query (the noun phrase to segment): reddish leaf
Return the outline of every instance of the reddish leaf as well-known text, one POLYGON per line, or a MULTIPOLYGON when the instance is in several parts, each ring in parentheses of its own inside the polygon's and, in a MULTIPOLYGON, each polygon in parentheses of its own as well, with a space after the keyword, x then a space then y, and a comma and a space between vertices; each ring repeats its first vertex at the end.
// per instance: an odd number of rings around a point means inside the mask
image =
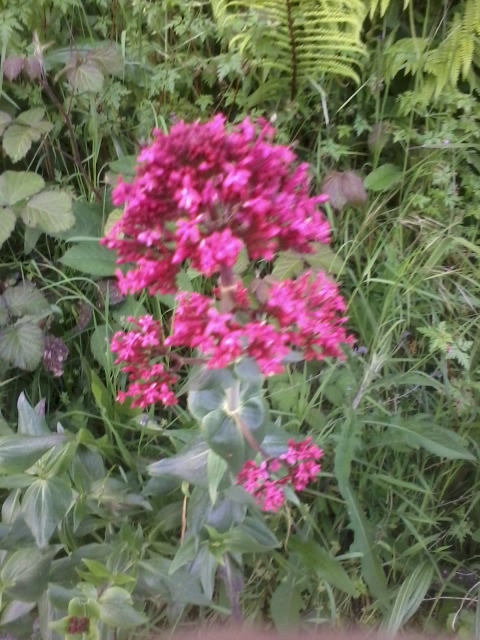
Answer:
POLYGON ((38 79, 41 75, 42 70, 42 66, 39 60, 35 57, 30 57, 25 60, 24 68, 30 80, 38 79))
POLYGON ((332 171, 325 176, 322 185, 322 192, 329 196, 329 202, 334 209, 341 210, 347 205, 358 205, 366 203, 367 195, 362 180, 357 174, 351 171, 343 172, 332 171))
POLYGON ((16 56, 10 56, 5 59, 3 71, 6 78, 11 81, 15 80, 19 76, 23 69, 24 63, 24 58, 16 56))

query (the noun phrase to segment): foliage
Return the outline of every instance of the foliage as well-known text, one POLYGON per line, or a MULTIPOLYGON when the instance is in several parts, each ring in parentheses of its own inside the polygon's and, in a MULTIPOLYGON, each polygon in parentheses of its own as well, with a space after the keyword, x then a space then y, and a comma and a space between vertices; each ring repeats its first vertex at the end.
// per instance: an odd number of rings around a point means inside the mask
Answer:
MULTIPOLYGON (((324 66, 318 47, 311 59, 297 43, 327 22, 304 22, 300 2, 118 2, 63 0, 3 2, 0 30, 2 72, 0 190, 0 344, 4 354, 0 370, 0 489, 3 506, 0 528, 1 631, 28 638, 38 622, 42 637, 56 639, 76 631, 110 638, 112 617, 122 626, 142 624, 146 613, 149 627, 243 616, 255 622, 309 628, 338 623, 382 624, 390 634, 406 627, 469 633, 475 628, 476 589, 480 520, 478 500, 479 233, 478 0, 443 3, 395 0, 342 3, 343 15, 333 15, 336 43, 344 42, 341 26, 349 15, 348 40, 358 54, 338 53, 361 84, 324 66), (276 457, 285 451, 287 439, 312 437, 324 450, 320 480, 304 492, 300 503, 291 495, 284 511, 265 515, 234 486, 224 485, 226 461, 212 451, 188 410, 194 398, 218 392, 201 387, 202 375, 184 380, 177 406, 140 409, 114 401, 127 382, 107 344, 114 333, 134 328, 128 318, 149 314, 168 325, 176 308, 172 295, 123 295, 114 282, 115 254, 98 243, 123 214, 111 202, 111 189, 119 174, 131 181, 139 144, 149 139, 154 126, 167 132, 176 119, 206 119, 221 111, 232 122, 262 115, 275 122, 279 142, 292 143, 315 175, 315 191, 327 190, 331 197, 332 247, 319 246, 313 255, 282 251, 268 268, 261 263, 246 271, 245 255, 235 264, 236 273, 290 279, 308 267, 335 275, 348 302, 349 329, 357 340, 345 363, 292 363, 282 375, 267 378, 261 403, 272 413, 262 445, 276 457), (54 337, 68 345, 68 359, 53 373, 45 367, 45 341, 54 337), (28 308, 15 309, 17 294, 27 294, 28 308), (289 31, 285 13, 289 6, 295 19, 289 31)), ((212 284, 188 266, 177 275, 183 291, 211 295, 212 284)), ((224 453, 207 427, 203 433, 224 453)))

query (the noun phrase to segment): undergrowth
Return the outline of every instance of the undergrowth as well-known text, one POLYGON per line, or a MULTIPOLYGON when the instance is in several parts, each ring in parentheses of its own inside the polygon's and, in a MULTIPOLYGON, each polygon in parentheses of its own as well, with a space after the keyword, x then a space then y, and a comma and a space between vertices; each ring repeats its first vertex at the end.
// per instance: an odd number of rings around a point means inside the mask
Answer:
MULTIPOLYGON (((233 614, 245 620, 308 628, 333 624, 382 625, 392 635, 405 626, 432 631, 477 632, 480 534, 479 420, 480 298, 479 203, 480 179, 477 36, 480 30, 478 1, 439 3, 410 1, 336 3, 351 8, 348 39, 339 23, 312 16, 296 2, 76 2, 0 2, 1 71, 0 282, 0 487, 2 502, 0 530, 0 629, 21 638, 37 631, 43 639, 82 634, 89 638, 148 634, 152 628, 224 621, 233 614), (266 402, 286 433, 293 437, 311 437, 325 451, 319 481, 302 492, 302 500, 266 517, 241 548, 242 565, 227 562, 214 571, 206 554, 201 573, 184 561, 188 528, 202 530, 205 514, 182 451, 195 437, 197 425, 187 410, 185 389, 177 406, 134 409, 115 400, 127 383, 108 344, 115 331, 130 329, 129 316, 171 317, 173 296, 122 296, 115 280, 115 255, 98 243, 123 213, 111 203, 111 190, 119 174, 132 178, 136 153, 155 127, 167 132, 177 119, 205 120, 220 111, 232 122, 262 115, 275 124, 279 143, 293 143, 298 156, 310 164, 316 192, 328 192, 332 245, 313 256, 311 265, 335 277, 348 304, 348 328, 356 340, 344 362, 296 363, 266 383, 266 402), (339 50, 335 64, 312 45, 327 35, 339 50), (170 470, 165 477, 150 476, 148 466, 161 460, 170 470)), ((278 256, 271 275, 281 278, 297 277, 305 263, 289 252, 278 256)), ((212 283, 187 268, 179 277, 180 290, 211 293, 212 283)), ((226 541, 212 538, 211 549, 226 541)))

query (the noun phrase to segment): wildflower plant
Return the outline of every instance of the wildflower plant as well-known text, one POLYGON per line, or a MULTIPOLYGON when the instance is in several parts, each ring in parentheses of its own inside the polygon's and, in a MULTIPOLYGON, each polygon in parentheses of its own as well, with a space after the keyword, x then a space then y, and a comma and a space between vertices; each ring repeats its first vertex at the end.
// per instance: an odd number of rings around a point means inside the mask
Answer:
MULTIPOLYGON (((293 280, 275 281, 269 266, 281 252, 290 251, 306 256, 330 240, 330 227, 322 209, 326 195, 311 196, 307 163, 300 163, 291 148, 274 144, 274 129, 268 122, 245 120, 230 129, 221 115, 206 123, 175 123, 168 134, 155 130, 153 141, 140 152, 133 182, 119 182, 112 196, 115 206, 125 205, 124 213, 102 242, 118 255, 118 285, 123 295, 148 291, 149 295, 175 295, 175 308, 169 323, 149 316, 129 320, 134 328, 114 335, 111 347, 129 380, 129 386, 119 393, 118 400, 131 402, 131 407, 178 404, 180 382, 190 368, 187 407, 199 425, 199 435, 175 458, 161 460, 148 467, 151 474, 193 484, 186 540, 179 552, 178 566, 195 561, 205 543, 218 564, 223 564, 244 549, 237 535, 247 536, 255 552, 277 544, 257 510, 276 511, 318 477, 322 452, 310 439, 296 443, 271 418, 263 394, 265 377, 281 373, 291 362, 343 358, 342 346, 352 342, 346 331, 345 304, 335 284, 324 273, 306 270, 293 280), (212 294, 179 291, 178 276, 187 267, 212 281, 212 294), (243 254, 252 268, 241 270, 236 267, 243 254), (193 521, 199 512, 203 527, 193 521)), ((202 574, 202 585, 210 592, 208 578, 202 574)))

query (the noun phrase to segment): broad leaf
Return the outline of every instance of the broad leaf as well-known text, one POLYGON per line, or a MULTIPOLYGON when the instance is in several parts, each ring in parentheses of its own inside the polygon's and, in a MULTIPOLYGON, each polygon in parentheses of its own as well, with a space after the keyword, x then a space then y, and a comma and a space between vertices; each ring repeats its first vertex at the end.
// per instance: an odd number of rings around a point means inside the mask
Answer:
POLYGON ((6 171, 0 177, 0 203, 6 206, 10 206, 16 203, 26 199, 41 191, 45 185, 43 178, 39 175, 33 172, 28 172, 6 171))
POLYGON ((8 309, 11 314, 16 317, 29 316, 36 316, 41 315, 51 310, 51 307, 43 293, 36 288, 34 284, 27 281, 14 287, 9 287, 5 292, 3 296, 8 309))
POLYGON ((209 448, 205 441, 198 439, 195 442, 187 446, 181 453, 162 459, 148 466, 148 470, 149 474, 156 477, 170 476, 204 488, 208 487, 207 476, 207 464, 209 448))
POLYGON ((26 111, 22 113, 16 118, 15 122, 26 126, 34 128, 45 133, 51 130, 53 126, 50 122, 44 121, 45 111, 42 107, 36 107, 26 111))
POLYGON ((384 164, 373 171, 364 179, 364 187, 369 191, 387 191, 397 184, 402 178, 402 172, 399 168, 392 164, 384 164))
POLYGON ((16 224, 16 216, 14 212, 9 208, 5 207, 0 207, 0 248, 6 240, 8 240, 14 229, 16 224))
POLYGON ((113 586, 104 591, 98 601, 100 615, 100 619, 107 625, 120 629, 126 629, 133 628, 148 622, 148 618, 142 613, 136 610, 133 606, 133 601, 129 592, 117 586, 113 586))
POLYGON ((305 263, 302 256, 292 251, 286 251, 281 253, 277 260, 276 259, 272 273, 274 278, 281 280, 291 279, 301 273, 305 268, 305 263))
POLYGON ((29 468, 46 452, 50 449, 68 440, 67 436, 63 434, 53 434, 41 436, 28 436, 19 434, 0 436, 0 468, 4 473, 21 472, 29 468))
POLYGON ((104 77, 102 72, 94 62, 87 61, 76 67, 69 70, 66 75, 72 87, 82 93, 98 93, 102 91, 104 82, 104 77))
POLYGON ((113 276, 117 270, 116 259, 116 253, 104 247, 97 242, 83 242, 68 249, 60 261, 64 265, 89 275, 98 276, 113 276))
POLYGON ((67 230, 74 224, 75 220, 72 210, 72 201, 70 196, 66 192, 47 191, 43 191, 30 199, 21 213, 21 217, 27 226, 41 228, 45 233, 54 232, 59 232, 67 230))
POLYGON ((51 553, 46 554, 35 547, 21 548, 8 556, 0 572, 0 579, 3 584, 4 591, 8 597, 24 602, 36 602, 47 586, 52 557, 51 553))
POLYGON ((89 53, 89 59, 93 62, 105 73, 115 75, 123 74, 124 66, 124 60, 120 48, 113 46, 97 49, 89 53))
POLYGON ((31 147, 33 142, 38 142, 44 133, 35 128, 20 124, 15 123, 8 127, 3 136, 3 148, 6 153, 14 163, 19 161, 26 156, 31 147))
POLYGON ((39 548, 45 548, 54 532, 65 516, 71 504, 72 498, 72 492, 70 486, 63 480, 57 477, 53 477, 46 479, 39 479, 32 483, 26 491, 22 504, 22 510, 25 521, 32 533, 39 548))
POLYGON ((3 134, 6 128, 12 121, 12 117, 8 113, 1 111, 0 112, 0 136, 3 134))
POLYGON ((302 583, 297 584, 294 580, 291 574, 286 581, 279 584, 276 588, 271 597, 270 604, 270 611, 274 624, 278 631, 284 631, 287 629, 297 629, 300 623, 300 612, 304 605, 301 593, 303 589, 302 583))
POLYGON ((0 359, 2 359, 11 365, 27 371, 33 371, 40 363, 42 359, 44 351, 44 335, 38 324, 32 321, 19 321, 14 325, 3 327, 0 331, 0 359))

